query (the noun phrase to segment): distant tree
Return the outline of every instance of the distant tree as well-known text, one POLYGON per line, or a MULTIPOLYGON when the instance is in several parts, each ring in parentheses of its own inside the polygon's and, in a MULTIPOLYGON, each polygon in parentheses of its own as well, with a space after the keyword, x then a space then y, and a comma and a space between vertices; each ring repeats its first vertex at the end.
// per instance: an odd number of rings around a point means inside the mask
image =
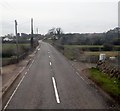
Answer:
POLYGON ((64 33, 63 32, 61 28, 56 28, 56 35, 60 35, 64 33))
POLYGON ((55 37, 56 35, 59 39, 63 33, 62 29, 58 27, 59 28, 53 28, 48 31, 48 35, 55 37))
POLYGON ((114 47, 113 46, 112 44, 106 43, 103 45, 103 50, 106 51, 112 51, 114 47))
POLYGON ((48 34, 51 35, 55 35, 56 34, 56 30, 57 29, 53 28, 49 30, 48 29, 48 34))
POLYGON ((114 45, 120 45, 120 38, 116 39, 114 39, 113 42, 114 45))

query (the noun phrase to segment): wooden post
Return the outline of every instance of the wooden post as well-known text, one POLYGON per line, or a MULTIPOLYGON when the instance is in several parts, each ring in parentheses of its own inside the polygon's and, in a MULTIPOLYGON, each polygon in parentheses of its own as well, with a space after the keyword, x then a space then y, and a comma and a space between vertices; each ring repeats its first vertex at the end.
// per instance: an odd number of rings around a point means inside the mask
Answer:
POLYGON ((16 50, 17 55, 16 53, 17 57, 17 62, 19 62, 19 54, 18 43, 18 39, 17 26, 17 21, 15 19, 15 28, 16 40, 16 48, 17 52, 16 50))
POLYGON ((33 49, 33 18, 31 18, 31 49, 33 49))

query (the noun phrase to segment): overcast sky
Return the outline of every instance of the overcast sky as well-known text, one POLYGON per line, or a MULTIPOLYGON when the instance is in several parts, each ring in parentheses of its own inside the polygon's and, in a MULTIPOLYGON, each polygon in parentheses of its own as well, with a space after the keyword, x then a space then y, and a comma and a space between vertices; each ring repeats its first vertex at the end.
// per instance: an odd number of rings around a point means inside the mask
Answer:
POLYGON ((4 34, 13 33, 14 35, 14 20, 16 19, 18 23, 18 32, 21 33, 21 32, 26 33, 30 33, 30 19, 33 18, 34 22, 34 33, 36 33, 36 28, 38 28, 40 33, 44 34, 47 33, 50 28, 55 27, 60 27, 62 28, 64 32, 88 33, 89 32, 104 32, 112 28, 114 28, 118 26, 118 1, 120 0, 1 0, 0 3, 0 9, 2 17, 1 19, 0 17, 0 27, 2 27, 2 30, 1 35, 6 35, 4 34))

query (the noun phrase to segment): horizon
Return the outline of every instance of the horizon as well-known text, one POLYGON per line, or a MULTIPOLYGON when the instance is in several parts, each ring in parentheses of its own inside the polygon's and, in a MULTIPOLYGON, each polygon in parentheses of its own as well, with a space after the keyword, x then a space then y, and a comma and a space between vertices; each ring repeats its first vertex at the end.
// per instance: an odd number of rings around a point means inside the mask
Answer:
MULTIPOLYGON (((106 33, 111 30, 113 30, 117 28, 120 28, 120 27, 116 26, 118 27, 113 28, 103 32, 87 32, 83 33, 75 32, 66 32, 64 33, 63 31, 63 34, 99 34, 106 33)), ((8 33, 8 34, 1 36, 0 37, 3 37, 9 35, 16 36, 12 33, 8 33)), ((28 34, 26 35, 31 35, 31 33, 27 33, 21 32, 20 34, 21 36, 21 33, 28 34)), ((44 34, 38 33, 38 35, 41 34, 39 35, 44 35, 44 36, 48 33, 44 34)), ((35 34, 37 33, 32 33, 35 34)))
POLYGON ((18 23, 18 33, 26 33, 30 34, 30 21, 31 17, 33 18, 34 22, 34 32, 35 34, 38 27, 40 35, 41 34, 46 34, 50 28, 55 27, 61 27, 64 33, 102 33, 107 31, 116 27, 118 27, 118 0, 110 0, 112 1, 105 0, 107 1, 92 0, 88 2, 87 0, 84 2, 81 0, 80 1, 76 0, 72 0, 68 1, 68 0, 63 1, 59 1, 49 0, 51 1, 45 0, 46 1, 40 0, 41 1, 34 0, 36 1, 30 0, 22 1, 18 0, 17 2, 13 0, 7 0, 0 2, 0 7, 2 10, 2 18, 0 19, 1 35, 2 36, 9 34, 14 34, 14 20, 16 19, 18 23))

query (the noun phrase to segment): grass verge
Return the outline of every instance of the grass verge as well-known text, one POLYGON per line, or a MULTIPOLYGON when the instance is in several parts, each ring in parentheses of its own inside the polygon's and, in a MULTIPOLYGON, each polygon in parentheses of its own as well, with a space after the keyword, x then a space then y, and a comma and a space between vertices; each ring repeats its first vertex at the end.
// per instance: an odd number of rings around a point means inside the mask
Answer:
POLYGON ((116 78, 111 78, 107 75, 103 73, 96 68, 91 68, 90 70, 89 68, 90 78, 91 79, 96 83, 106 92, 113 97, 118 100, 120 100, 120 81, 116 78))

